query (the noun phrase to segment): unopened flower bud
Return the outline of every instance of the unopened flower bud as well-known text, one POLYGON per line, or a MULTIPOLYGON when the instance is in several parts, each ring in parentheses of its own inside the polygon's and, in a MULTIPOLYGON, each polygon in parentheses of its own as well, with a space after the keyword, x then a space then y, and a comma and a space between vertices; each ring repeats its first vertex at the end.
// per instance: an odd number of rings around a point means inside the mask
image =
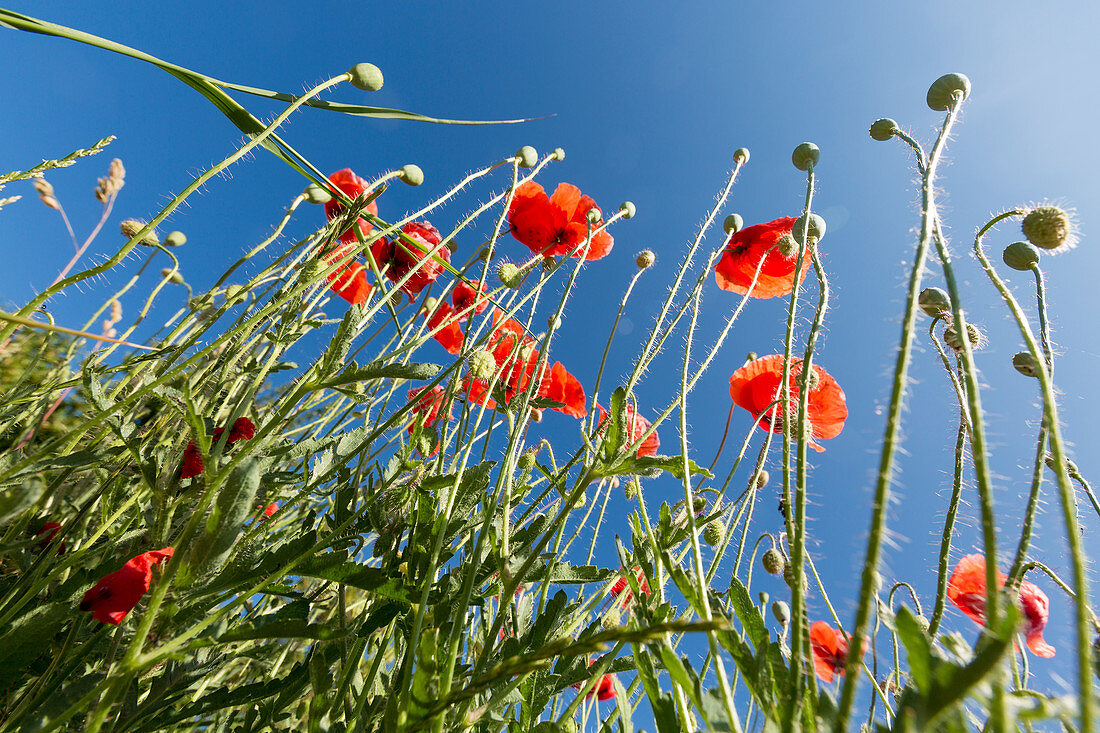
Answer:
POLYGON ((777 240, 775 244, 776 250, 779 255, 785 259, 790 259, 796 256, 799 250, 799 246, 792 233, 788 232, 784 232, 777 240))
POLYGON ((529 145, 524 145, 516 152, 515 157, 518 161, 519 168, 532 168, 538 163, 538 155, 536 149, 529 145))
MULTIPOLYGON (((788 561, 783 568, 783 578, 786 584, 793 590, 793 586, 795 579, 793 566, 788 561)), ((804 595, 809 589, 808 580, 805 574, 803 574, 802 581, 802 590, 804 595)))
POLYGON ((795 221, 792 230, 792 235, 797 242, 801 245, 804 228, 810 240, 819 241, 825 236, 826 230, 826 223, 822 216, 815 214, 811 214, 809 218, 808 227, 805 213, 795 221))
POLYGON ((429 296, 422 302, 422 311, 429 314, 434 312, 438 306, 439 301, 436 297, 429 296))
POLYGON ((760 591, 758 594, 758 600, 761 606, 767 605, 771 595, 764 591, 760 591))
POLYGON ((1065 246, 1072 247, 1075 242, 1072 223, 1067 212, 1059 207, 1048 205, 1033 208, 1024 218, 1022 224, 1022 231, 1027 240, 1041 249, 1052 250, 1065 246))
POLYGON ((625 482, 624 487, 624 494, 626 499, 631 500, 637 498, 639 491, 639 486, 636 480, 625 482))
POLYGON ((531 471, 536 465, 537 454, 539 450, 538 446, 522 453, 519 457, 517 462, 520 469, 524 471, 531 471))
POLYGON ((755 488, 759 489, 764 487, 770 482, 770 475, 768 471, 761 469, 755 478, 755 488))
POLYGON ((724 528, 721 522, 716 520, 708 524, 704 527, 703 537, 706 544, 712 547, 718 547, 722 541, 724 533, 724 528))
POLYGON ((788 604, 783 601, 774 601, 771 606, 771 610, 774 617, 781 625, 785 626, 789 623, 790 617, 790 610, 788 604))
POLYGON ((510 262, 502 262, 498 268, 497 274, 499 279, 504 286, 510 288, 517 288, 521 284, 522 278, 522 271, 518 266, 510 262))
POLYGON ((758 354, 755 352, 749 351, 751 352, 747 352, 745 359, 745 363, 747 363, 755 360, 758 358, 758 354))
POLYGON ((497 370, 497 366, 494 355, 491 352, 482 350, 474 352, 469 358, 470 375, 475 378, 487 381, 491 380, 497 370))
POLYGON ((620 204, 619 210, 622 214, 621 218, 626 219, 630 219, 634 217, 636 213, 636 208, 632 201, 625 201, 620 204))
POLYGON ((744 147, 736 149, 733 155, 734 162, 744 164, 748 162, 750 158, 750 150, 744 147))
POLYGON ((1003 251, 1002 258, 1005 264, 1014 270, 1023 271, 1029 270, 1034 266, 1038 264, 1040 260, 1040 253, 1037 247, 1028 242, 1018 241, 1007 246, 1003 251))
POLYGON ((816 166, 820 157, 820 151, 817 145, 811 142, 803 142, 797 146, 792 153, 792 162, 795 167, 800 170, 806 171, 816 166))
MULTIPOLYGON (((967 323, 966 326, 968 339, 971 349, 975 350, 983 347, 985 343, 985 339, 984 335, 975 325, 967 323)), ((954 325, 946 327, 944 334, 944 342, 953 349, 957 351, 961 350, 962 346, 958 332, 954 325)))
POLYGON ((186 243, 187 239, 186 235, 179 231, 172 231, 167 234, 164 241, 164 244, 169 247, 176 247, 184 245, 186 243))
POLYGON ((696 495, 693 499, 693 509, 695 513, 702 512, 706 508, 707 504, 706 498, 700 495, 696 495))
POLYGON ((376 65, 369 63, 358 63, 349 70, 350 78, 350 83, 357 88, 368 91, 377 91, 383 87, 384 81, 383 75, 381 71, 376 65))
POLYGON ((400 169, 400 179, 405 183, 411 186, 420 186, 424 181, 424 174, 421 168, 414 164, 407 164, 400 169))
POLYGON ((172 268, 165 268, 161 270, 161 277, 175 284, 185 284, 185 281, 182 275, 179 271, 172 268))
POLYGON ((948 294, 940 288, 936 287, 930 287, 921 291, 918 298, 918 305, 925 314, 933 318, 942 317, 951 312, 951 303, 948 294))
POLYGON ((1013 367, 1021 374, 1025 376, 1034 378, 1038 376, 1040 370, 1039 363, 1030 352, 1019 352, 1013 356, 1012 361, 1013 367))
POLYGON ((783 572, 785 563, 782 553, 774 547, 769 549, 763 554, 761 559, 763 568, 770 574, 775 575, 783 572))
POLYGON ((734 213, 727 216, 723 223, 723 229, 727 235, 731 235, 743 228, 743 218, 738 214, 734 213))
MULTIPOLYGON (((129 239, 133 239, 141 229, 145 227, 146 223, 139 220, 128 219, 121 222, 120 227, 121 232, 129 239)), ((154 229, 145 234, 139 244, 150 246, 155 246, 160 243, 154 229)))
POLYGON ((245 288, 239 285, 231 285, 225 288, 225 298, 227 303, 232 304, 242 299, 246 293, 245 288))
POLYGON ((310 184, 303 192, 308 202, 314 204, 324 204, 331 200, 331 194, 322 187, 316 184, 310 184))
POLYGON ((869 130, 870 137, 877 141, 886 141, 893 137, 898 131, 898 126, 895 120, 888 118, 881 118, 872 123, 869 130))
POLYGON ((557 146, 552 153, 553 158, 558 161, 563 161, 565 158, 565 152, 563 148, 557 146))
POLYGON ((586 215, 588 223, 593 226, 598 226, 602 221, 602 213, 598 207, 594 207, 589 209, 586 215))
POLYGON ((636 265, 641 269, 647 269, 655 263, 655 253, 651 250, 644 250, 637 255, 636 260, 636 265))
POLYGON ((549 316, 547 320, 549 330, 555 330, 561 327, 562 323, 560 317, 554 316, 549 316))
POLYGON ((541 262, 542 269, 547 272, 553 272, 559 262, 554 257, 550 256, 544 256, 541 262))
POLYGON ((964 75, 959 73, 949 73, 938 78, 930 87, 927 93, 926 102, 931 109, 937 111, 946 111, 951 105, 956 95, 959 95, 960 101, 965 100, 969 95, 971 88, 970 80, 964 75))

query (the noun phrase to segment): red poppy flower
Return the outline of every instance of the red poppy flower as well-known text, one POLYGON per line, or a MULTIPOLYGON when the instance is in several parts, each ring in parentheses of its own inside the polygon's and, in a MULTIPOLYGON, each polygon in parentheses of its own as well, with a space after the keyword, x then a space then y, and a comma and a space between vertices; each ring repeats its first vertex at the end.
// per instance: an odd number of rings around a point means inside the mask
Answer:
MULTIPOLYGON (((329 182, 345 194, 348 198, 353 199, 368 193, 368 182, 356 175, 349 167, 336 172, 329 176, 329 182)), ((339 216, 345 209, 344 205, 334 198, 324 204, 326 216, 330 222, 339 216)), ((354 228, 350 226, 338 236, 340 242, 353 243, 357 241, 354 228)), ((365 236, 373 227, 372 223, 360 217, 356 224, 361 235, 365 236)), ((376 216, 378 212, 376 202, 372 201, 364 210, 376 216)))
POLYGON ((268 505, 262 509, 262 512, 265 517, 271 517, 278 510, 279 506, 277 502, 273 502, 268 505))
MULTIPOLYGON (((591 698, 594 693, 599 701, 605 701, 616 697, 616 693, 614 684, 615 676, 612 672, 602 676, 594 688, 587 693, 586 699, 591 698)), ((579 690, 582 684, 578 683, 571 686, 579 690)))
MULTIPOLYGON (((986 625, 986 560, 982 554, 971 554, 962 557, 949 578, 947 593, 948 599, 979 625, 986 625)), ((1055 649, 1044 640, 1042 635, 1049 618, 1049 601, 1044 592, 1029 581, 1022 581, 1019 590, 1019 601, 1025 616, 1024 629, 1028 647, 1037 656, 1048 658, 1055 656, 1055 649)), ((996 574, 999 587, 1003 587, 1007 577, 998 570, 996 574)))
MULTIPOLYGON (((784 217, 770 222, 749 226, 731 235, 716 266, 715 273, 718 286, 722 289, 741 294, 747 294, 755 273, 762 259, 764 263, 751 293, 752 297, 765 298, 787 295, 793 290, 797 256, 785 257, 773 246, 785 235, 790 236, 796 217, 784 217)), ((808 247, 802 265, 800 284, 811 267, 811 255, 808 247)))
MULTIPOLYGON (((735 371, 730 379, 730 393, 735 404, 749 411, 763 427, 777 433, 782 433, 782 414, 773 403, 782 396, 780 388, 783 366, 783 355, 769 355, 752 361, 735 371)), ((819 452, 825 450, 813 440, 835 438, 841 431, 848 414, 846 404, 845 394, 835 379, 815 363, 809 392, 807 415, 811 438, 809 445, 819 452)), ((792 365, 790 377, 791 415, 795 414, 799 397, 798 382, 799 364, 792 365)))
MULTIPOLYGON (((537 254, 548 256, 568 255, 587 239, 589 228, 587 216, 590 209, 599 209, 590 197, 582 195, 578 187, 565 183, 560 183, 553 195, 548 197, 541 185, 530 180, 516 189, 508 214, 510 229, 514 237, 537 254)), ((593 235, 585 260, 596 260, 606 256, 612 249, 615 240, 604 230, 593 235)), ((579 251, 572 256, 579 257, 583 253, 579 251)), ((603 224, 602 219, 593 229, 603 224)))
MULTIPOLYGON (((639 440, 651 427, 652 423, 642 416, 636 414, 633 404, 627 401, 624 407, 624 416, 627 424, 630 428, 629 442, 633 443, 639 440)), ((660 445, 659 437, 654 431, 642 442, 637 451, 637 457, 650 456, 656 455, 660 445)), ((597 404, 596 408, 598 412, 598 425, 602 425, 607 413, 601 405, 597 404)))
POLYGON ((455 354, 460 353, 464 338, 464 334, 459 324, 462 319, 455 317, 454 311, 448 303, 440 301, 428 316, 428 328, 433 332, 432 337, 446 349, 448 353, 455 354))
MULTIPOLYGON (((39 530, 34 533, 34 537, 42 537, 37 545, 38 551, 45 550, 49 546, 60 531, 62 527, 61 523, 53 522, 45 522, 39 530)), ((65 543, 62 541, 59 545, 57 554, 64 554, 66 547, 65 543)))
MULTIPOLYGON (((445 391, 443 387, 437 385, 432 387, 415 388, 408 391, 407 396, 410 403, 417 401, 412 410, 413 415, 423 415, 422 423, 425 428, 431 426, 439 419, 445 395, 445 391)), ((415 421, 408 426, 408 433, 412 435, 415 425, 415 421)), ((449 405, 445 417, 449 421, 452 417, 449 405)))
POLYGON ((488 307, 489 303, 485 297, 483 288, 479 280, 471 280, 469 285, 465 282, 459 282, 452 291, 452 301, 454 308, 459 314, 459 319, 463 320, 468 317, 480 314, 488 307))
MULTIPOLYGON (((620 576, 611 587, 611 595, 619 599, 619 605, 624 608, 630 604, 634 597, 633 593, 625 576, 620 576)), ((634 566, 632 570, 639 585, 641 592, 648 598, 651 594, 644 572, 640 566, 634 566)))
POLYGON ((236 419, 231 427, 227 442, 230 445, 241 440, 251 440, 255 435, 255 427, 249 418, 245 417, 241 417, 236 419))
POLYGON ((827 623, 823 621, 817 621, 812 624, 810 630, 810 638, 815 670, 818 677, 826 683, 831 683, 836 675, 844 675, 849 651, 849 641, 847 636, 844 632, 834 629, 827 623))
POLYGON ((128 561, 121 569, 104 577, 94 586, 86 592, 79 607, 80 611, 91 611, 94 618, 100 622, 115 625, 119 625, 149 589, 152 576, 152 567, 158 563, 171 557, 173 553, 173 547, 166 547, 161 550, 142 553, 128 561))
MULTIPOLYGON (((185 449, 180 475, 181 479, 191 478, 203 473, 205 467, 202 455, 197 443, 190 440, 185 449)), ((239 417, 231 426, 226 441, 227 448, 239 441, 252 439, 255 434, 255 428, 251 420, 246 417, 239 417)), ((212 442, 215 443, 219 441, 225 428, 217 426, 212 433, 212 442)))
POLYGON ((426 222, 413 222, 405 225, 401 230, 405 235, 419 244, 421 249, 401 240, 380 239, 373 247, 371 251, 380 269, 388 265, 386 276, 393 282, 398 282, 411 273, 411 277, 401 286, 401 290, 407 294, 411 300, 436 279, 446 269, 436 258, 449 263, 451 251, 446 247, 438 247, 442 240, 440 233, 435 227, 426 222))
POLYGON ((182 479, 192 478, 203 473, 204 469, 204 464, 202 455, 196 442, 192 440, 187 445, 185 449, 181 468, 180 477, 182 479))
MULTIPOLYGON (((326 276, 331 291, 352 304, 360 304, 366 302, 373 287, 368 280, 366 265, 356 260, 350 260, 326 276)), ((330 265, 347 257, 355 245, 346 244, 337 247, 325 256, 325 262, 330 265)))

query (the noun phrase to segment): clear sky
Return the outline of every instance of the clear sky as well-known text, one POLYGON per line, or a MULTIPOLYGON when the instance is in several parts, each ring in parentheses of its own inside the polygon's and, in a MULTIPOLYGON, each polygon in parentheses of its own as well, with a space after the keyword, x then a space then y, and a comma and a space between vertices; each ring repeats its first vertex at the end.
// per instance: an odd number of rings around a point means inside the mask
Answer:
MULTIPOLYGON (((870 510, 869 504, 918 213, 912 158, 899 142, 876 143, 866 133, 872 120, 887 115, 927 142, 941 118, 923 102, 929 82, 949 70, 967 73, 974 85, 941 175, 942 207, 964 279, 969 316, 988 331, 990 346, 980 353, 1005 547, 1014 547, 1038 422, 1037 385, 1014 372, 1009 361, 1023 343, 968 251, 972 233, 995 211, 1048 198, 1075 209, 1084 235, 1077 250, 1042 261, 1049 280, 1066 432, 1085 477, 1100 477, 1100 461, 1089 440, 1100 431, 1095 405, 1100 359, 1097 331, 1099 255, 1088 234, 1100 219, 1100 149, 1095 140, 1098 4, 1091 2, 758 3, 572 2, 212 3, 8 1, 10 9, 101 35, 221 79, 294 93, 365 60, 382 67, 387 84, 374 95, 343 86, 331 98, 407 109, 442 117, 481 119, 552 116, 515 127, 456 127, 358 119, 310 109, 293 117, 284 136, 324 171, 350 166, 364 175, 417 162, 428 178, 418 190, 395 185, 380 203, 382 214, 403 212, 455 182, 465 172, 531 144, 542 152, 562 145, 568 158, 545 171, 543 183, 574 182, 610 212, 625 198, 637 204, 638 216, 616 226, 613 254, 586 269, 554 354, 587 384, 594 378, 602 346, 637 251, 651 247, 658 256, 612 355, 625 373, 683 250, 723 182, 737 146, 753 153, 725 213, 740 212, 749 224, 799 213, 805 178, 790 165, 790 150, 805 139, 821 146, 816 205, 830 225, 822 247, 835 298, 818 360, 847 390, 850 422, 812 462, 812 552, 843 618, 850 622, 870 510)), ((124 159, 128 179, 115 210, 122 215, 148 219, 198 171, 226 156, 242 136, 205 100, 154 67, 72 42, 0 29, 0 170, 22 169, 114 134, 119 138, 105 155, 49 176, 80 232, 99 214, 90 190, 112 156, 124 159)), ((915 352, 916 397, 911 400, 884 575, 913 582, 927 605, 934 595, 934 560, 950 485, 955 416, 952 397, 933 350, 915 352)), ((259 152, 210 185, 170 220, 190 238, 180 254, 187 279, 200 290, 244 250, 264 237, 305 182, 272 156, 259 152)), ((5 190, 25 199, 0 211, 0 300, 19 304, 46 285, 71 253, 66 234, 25 183, 5 190)), ((751 303, 724 353, 699 386, 690 419, 692 447, 703 464, 713 456, 729 407, 727 379, 746 353, 780 350, 784 304, 751 303)), ((1032 666, 1052 692, 1071 674, 1071 603, 1046 580, 1035 578, 1051 598, 1050 640, 1060 654, 1032 666)), ((1044 508, 1034 554, 1069 576, 1059 512, 1052 498, 1044 508)), ((644 414, 672 399, 678 352, 672 348, 639 391, 644 414)), ((704 333, 713 334, 737 300, 711 284, 705 294, 704 333)), ((975 495, 969 490, 955 556, 978 547, 975 495)), ((57 322, 76 326, 89 304, 74 295, 54 303, 57 322)), ((541 427, 575 446, 575 422, 552 414, 541 427)), ((756 529, 780 531, 774 497, 766 492, 756 529)), ((1100 520, 1082 506, 1087 547, 1098 556, 1100 520)), ((654 498, 673 500, 682 493, 674 479, 651 482, 654 498)), ((320 209, 309 209, 291 227, 300 236, 322 223, 320 209)), ((993 255, 1020 235, 1008 225, 988 239, 993 255)), ((973 637, 971 622, 950 610, 947 625, 973 637)), ((1022 299, 1033 302, 1028 279, 1008 272, 1022 299)), ((277 107, 239 96, 256 114, 270 117, 277 107)), ((113 252, 113 228, 97 243, 97 255, 113 252)), ((739 410, 730 430, 742 436, 750 420, 739 410)), ((465 210, 455 208, 438 216, 440 229, 465 210)), ((671 424, 660 435, 669 449, 678 442, 671 424)), ((811 618, 824 617, 824 604, 812 599, 811 618)), ((782 582, 766 579, 763 586, 779 596, 782 582)), ((603 562, 616 563, 610 541, 603 562)))

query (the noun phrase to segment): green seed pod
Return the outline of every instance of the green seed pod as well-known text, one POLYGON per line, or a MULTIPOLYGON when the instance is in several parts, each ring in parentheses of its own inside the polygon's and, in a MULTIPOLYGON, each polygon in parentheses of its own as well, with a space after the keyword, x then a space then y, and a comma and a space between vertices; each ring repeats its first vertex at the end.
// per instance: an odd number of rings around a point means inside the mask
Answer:
POLYGON ((724 221, 723 226, 724 230, 727 235, 732 235, 744 227, 743 218, 738 214, 734 213, 727 216, 724 221))
POLYGON ((1014 270, 1023 271, 1029 270, 1034 266, 1038 264, 1040 260, 1040 253, 1038 248, 1028 242, 1018 241, 1007 246, 1003 251, 1002 258, 1005 264, 1014 270))
POLYGON ((565 158, 565 153, 564 148, 558 147, 551 153, 555 160, 559 161, 563 161, 565 158))
POLYGON ((376 65, 369 63, 358 63, 349 70, 350 78, 350 83, 357 88, 368 91, 377 91, 383 87, 384 81, 383 75, 381 71, 376 65))
POLYGON ((722 541, 724 533, 724 527, 721 522, 716 520, 710 523, 705 526, 703 535, 705 543, 712 547, 718 547, 722 541))
POLYGON ((965 100, 969 95, 971 88, 970 80, 964 75, 959 73, 949 73, 938 78, 930 87, 927 93, 926 100, 929 107, 936 111, 946 111, 950 106, 956 94, 961 94, 960 101, 965 100))
POLYGON ((1041 249, 1052 250, 1065 246, 1070 247, 1074 244, 1073 230, 1072 223, 1067 212, 1056 206, 1044 205, 1031 210, 1024 218, 1022 224, 1022 231, 1027 240, 1041 249))
POLYGON ((497 274, 500 281, 505 287, 512 288, 518 288, 522 281, 522 272, 519 267, 512 263, 508 262, 502 262, 498 268, 497 274))
POLYGON ((784 232, 776 241, 775 245, 777 253, 784 259, 790 259, 795 257, 799 251, 799 245, 792 233, 784 232))
POLYGON ((775 618, 781 625, 785 626, 789 623, 790 617, 790 610, 788 604, 783 601, 776 601, 772 603, 771 608, 772 613, 775 618))
POLYGON ((630 219, 634 217, 636 213, 636 208, 633 202, 625 201, 620 204, 619 210, 622 214, 622 219, 630 219))
POLYGON ((602 221, 602 213, 598 207, 594 207, 589 209, 586 215, 587 220, 590 225, 594 227, 598 226, 602 221))
POLYGON ((896 121, 890 118, 881 118, 872 123, 869 130, 870 137, 877 141, 886 141, 892 138, 899 130, 896 121))
POLYGON ((1013 367, 1021 374, 1025 376, 1035 378, 1039 375, 1040 369, 1039 363, 1030 352, 1019 352, 1013 356, 1012 361, 1013 367))
POLYGON ((655 253, 651 250, 644 250, 638 254, 636 258, 636 265, 641 269, 647 269, 655 263, 655 253))
POLYGON ((735 163, 739 163, 744 164, 748 162, 750 158, 750 150, 744 147, 736 149, 733 156, 735 163))
POLYGON ((470 374, 475 378, 487 381, 491 380, 497 369, 495 358, 491 352, 482 350, 474 352, 469 358, 470 374))
POLYGON ((529 145, 524 145, 516 152, 515 156, 518 160, 519 167, 524 168, 532 168, 538 163, 538 154, 535 148, 529 145))
POLYGON ((424 180, 424 174, 421 168, 414 164, 407 164, 401 168, 400 175, 400 179, 409 186, 418 186, 422 184, 424 180))
POLYGON ((762 565, 766 572, 773 575, 776 575, 784 571, 785 561, 781 552, 773 547, 769 549, 763 554, 761 559, 762 565))
POLYGON ((332 197, 330 193, 320 186, 316 184, 311 184, 304 189, 304 194, 308 202, 314 204, 324 204, 330 201, 332 197))
POLYGON ((181 231, 172 231, 166 235, 164 242, 165 245, 171 247, 176 247, 184 245, 187 240, 186 236, 181 231))
MULTIPOLYGON (((807 231, 808 236, 812 239, 819 241, 825 236, 826 230, 826 221, 819 214, 811 214, 807 231)), ((803 213, 795 222, 792 228, 792 235, 797 243, 802 244, 802 234, 805 226, 807 228, 806 217, 803 213)))
POLYGON ((943 290, 937 287, 930 287, 921 291, 918 298, 918 305, 925 314, 933 318, 942 317, 950 313, 952 309, 950 300, 948 294, 943 290))
POLYGON ((818 164, 820 156, 820 151, 817 145, 810 142, 804 142, 796 146, 792 154, 792 162, 795 167, 800 170, 806 171, 814 167, 818 164))

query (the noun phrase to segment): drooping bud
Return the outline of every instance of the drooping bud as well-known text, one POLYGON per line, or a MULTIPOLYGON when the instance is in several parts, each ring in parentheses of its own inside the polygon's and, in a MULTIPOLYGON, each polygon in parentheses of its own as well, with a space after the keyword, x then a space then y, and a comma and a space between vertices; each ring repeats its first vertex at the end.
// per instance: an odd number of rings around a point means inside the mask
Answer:
POLYGON ((1027 240, 1041 249, 1052 250, 1063 247, 1070 248, 1076 243, 1071 219, 1066 211, 1056 206, 1044 205, 1032 209, 1024 218, 1022 224, 1022 231, 1027 240))
POLYGON ((179 271, 172 268, 165 268, 161 270, 161 277, 175 284, 185 284, 185 281, 182 275, 179 271))
POLYGON ((1038 376, 1040 371, 1039 363, 1033 355, 1029 352, 1019 352, 1013 356, 1012 361, 1013 367, 1021 374, 1025 376, 1034 378, 1038 376))
POLYGON ((624 484, 624 494, 626 499, 631 500, 637 498, 639 491, 639 485, 636 477, 634 480, 628 481, 624 484))
POLYGON ((401 180, 408 185, 413 186, 420 186, 424 181, 424 174, 421 168, 414 164, 407 164, 401 168, 400 175, 401 180))
POLYGON ((918 298, 918 305, 923 312, 930 317, 937 318, 943 317, 951 312, 952 308, 949 296, 945 291, 937 287, 930 287, 921 291, 918 298))
POLYGON ((696 494, 693 499, 692 503, 694 512, 697 514, 705 510, 707 505, 707 501, 705 497, 701 495, 696 494))
POLYGON ((561 318, 553 315, 548 317, 547 321, 548 329, 552 331, 557 329, 561 327, 562 323, 561 318))
POLYGON ((965 100, 969 95, 971 88, 970 80, 964 75, 959 73, 949 73, 938 78, 930 87, 927 93, 926 102, 931 109, 937 111, 947 111, 956 95, 960 95, 960 101, 965 100))
POLYGON ((177 230, 169 233, 165 236, 164 244, 169 247, 176 247, 184 245, 188 239, 185 234, 177 230))
POLYGON ((474 378, 487 381, 491 380, 497 369, 497 365, 494 356, 491 352, 482 350, 474 352, 469 358, 470 373, 474 378))
POLYGON ((718 547, 722 541, 724 533, 724 527, 720 521, 716 520, 704 526, 703 537, 706 544, 712 547, 718 547))
POLYGON ((619 210, 622 214, 621 218, 626 219, 630 219, 634 217, 636 213, 636 208, 632 201, 625 201, 620 204, 619 210))
POLYGON ((899 129, 896 121, 890 118, 881 118, 872 123, 869 130, 870 137, 877 141, 886 141, 890 139, 897 133, 899 129))
POLYGON ((225 297, 227 304, 233 304, 243 299, 246 292, 244 287, 239 285, 231 285, 225 288, 225 297))
POLYGON ((1002 258, 1005 264, 1014 270, 1023 271, 1029 270, 1034 266, 1038 264, 1040 260, 1040 253, 1037 247, 1028 242, 1018 241, 1007 246, 1003 251, 1002 258))
POLYGON ((724 221, 723 226, 724 230, 727 235, 731 235, 743 228, 743 218, 738 214, 734 213, 727 216, 724 221))
POLYGON ((811 142, 803 142, 797 146, 792 153, 792 162, 795 167, 800 170, 806 171, 816 166, 819 161, 820 153, 818 146, 811 142))
POLYGON ((771 606, 771 610, 774 617, 781 625, 786 626, 790 620, 790 610, 788 604, 783 601, 774 601, 771 606))
MULTIPOLYGON (((793 567, 790 563, 786 563, 783 568, 783 578, 786 584, 793 590, 793 586, 795 579, 793 567)), ((802 581, 802 589, 804 596, 809 587, 808 579, 805 574, 803 574, 802 581)))
POLYGON ((518 266, 510 262, 503 262, 498 266, 497 274, 500 281, 505 287, 512 288, 517 288, 521 284, 522 278, 522 271, 518 266))
POLYGON ((531 471, 535 466, 539 449, 538 445, 533 448, 522 453, 517 462, 520 469, 524 471, 531 471))
MULTIPOLYGON (((133 239, 141 229, 145 227, 146 223, 139 220, 129 219, 121 222, 120 227, 121 232, 129 239, 133 239)), ((160 243, 155 231, 151 229, 142 239, 139 243, 146 246, 155 246, 160 243)))
POLYGON ((768 574, 776 575, 784 571, 785 561, 780 551, 774 547, 767 550, 762 556, 762 566, 768 574))
POLYGON ((529 145, 524 145, 516 152, 515 157, 517 158, 519 167, 524 168, 532 168, 538 163, 538 155, 536 149, 529 145))
POLYGON ((644 250, 638 254, 636 258, 636 265, 641 269, 647 269, 655 263, 655 253, 651 250, 644 250))
POLYGON ((364 62, 355 65, 349 70, 350 78, 350 83, 357 88, 368 91, 378 91, 383 87, 384 79, 382 72, 376 65, 364 62))
POLYGON ((544 256, 541 262, 541 266, 544 271, 548 272, 552 272, 556 269, 558 262, 553 256, 544 256))
POLYGON ((322 187, 316 184, 310 184, 303 192, 308 202, 314 204, 324 204, 330 201, 332 197, 331 194, 322 187))
POLYGON ((734 162, 744 164, 748 162, 750 158, 750 150, 744 147, 736 149, 733 155, 734 162))
POLYGON ((767 486, 770 480, 770 475, 767 470, 761 469, 757 474, 755 478, 755 488, 759 489, 767 486))
POLYGON ((804 227, 809 238, 816 241, 820 241, 825 236, 826 230, 826 223, 824 219, 817 214, 811 214, 809 220, 808 227, 805 213, 795 221, 792 230, 792 234, 796 242, 802 244, 802 238, 804 227))
MULTIPOLYGON (((968 323, 966 327, 969 344, 972 350, 976 350, 982 348, 985 344, 985 336, 977 327, 972 324, 968 323)), ((958 332, 954 325, 946 327, 944 334, 944 342, 953 349, 957 351, 961 350, 962 346, 958 332)))

